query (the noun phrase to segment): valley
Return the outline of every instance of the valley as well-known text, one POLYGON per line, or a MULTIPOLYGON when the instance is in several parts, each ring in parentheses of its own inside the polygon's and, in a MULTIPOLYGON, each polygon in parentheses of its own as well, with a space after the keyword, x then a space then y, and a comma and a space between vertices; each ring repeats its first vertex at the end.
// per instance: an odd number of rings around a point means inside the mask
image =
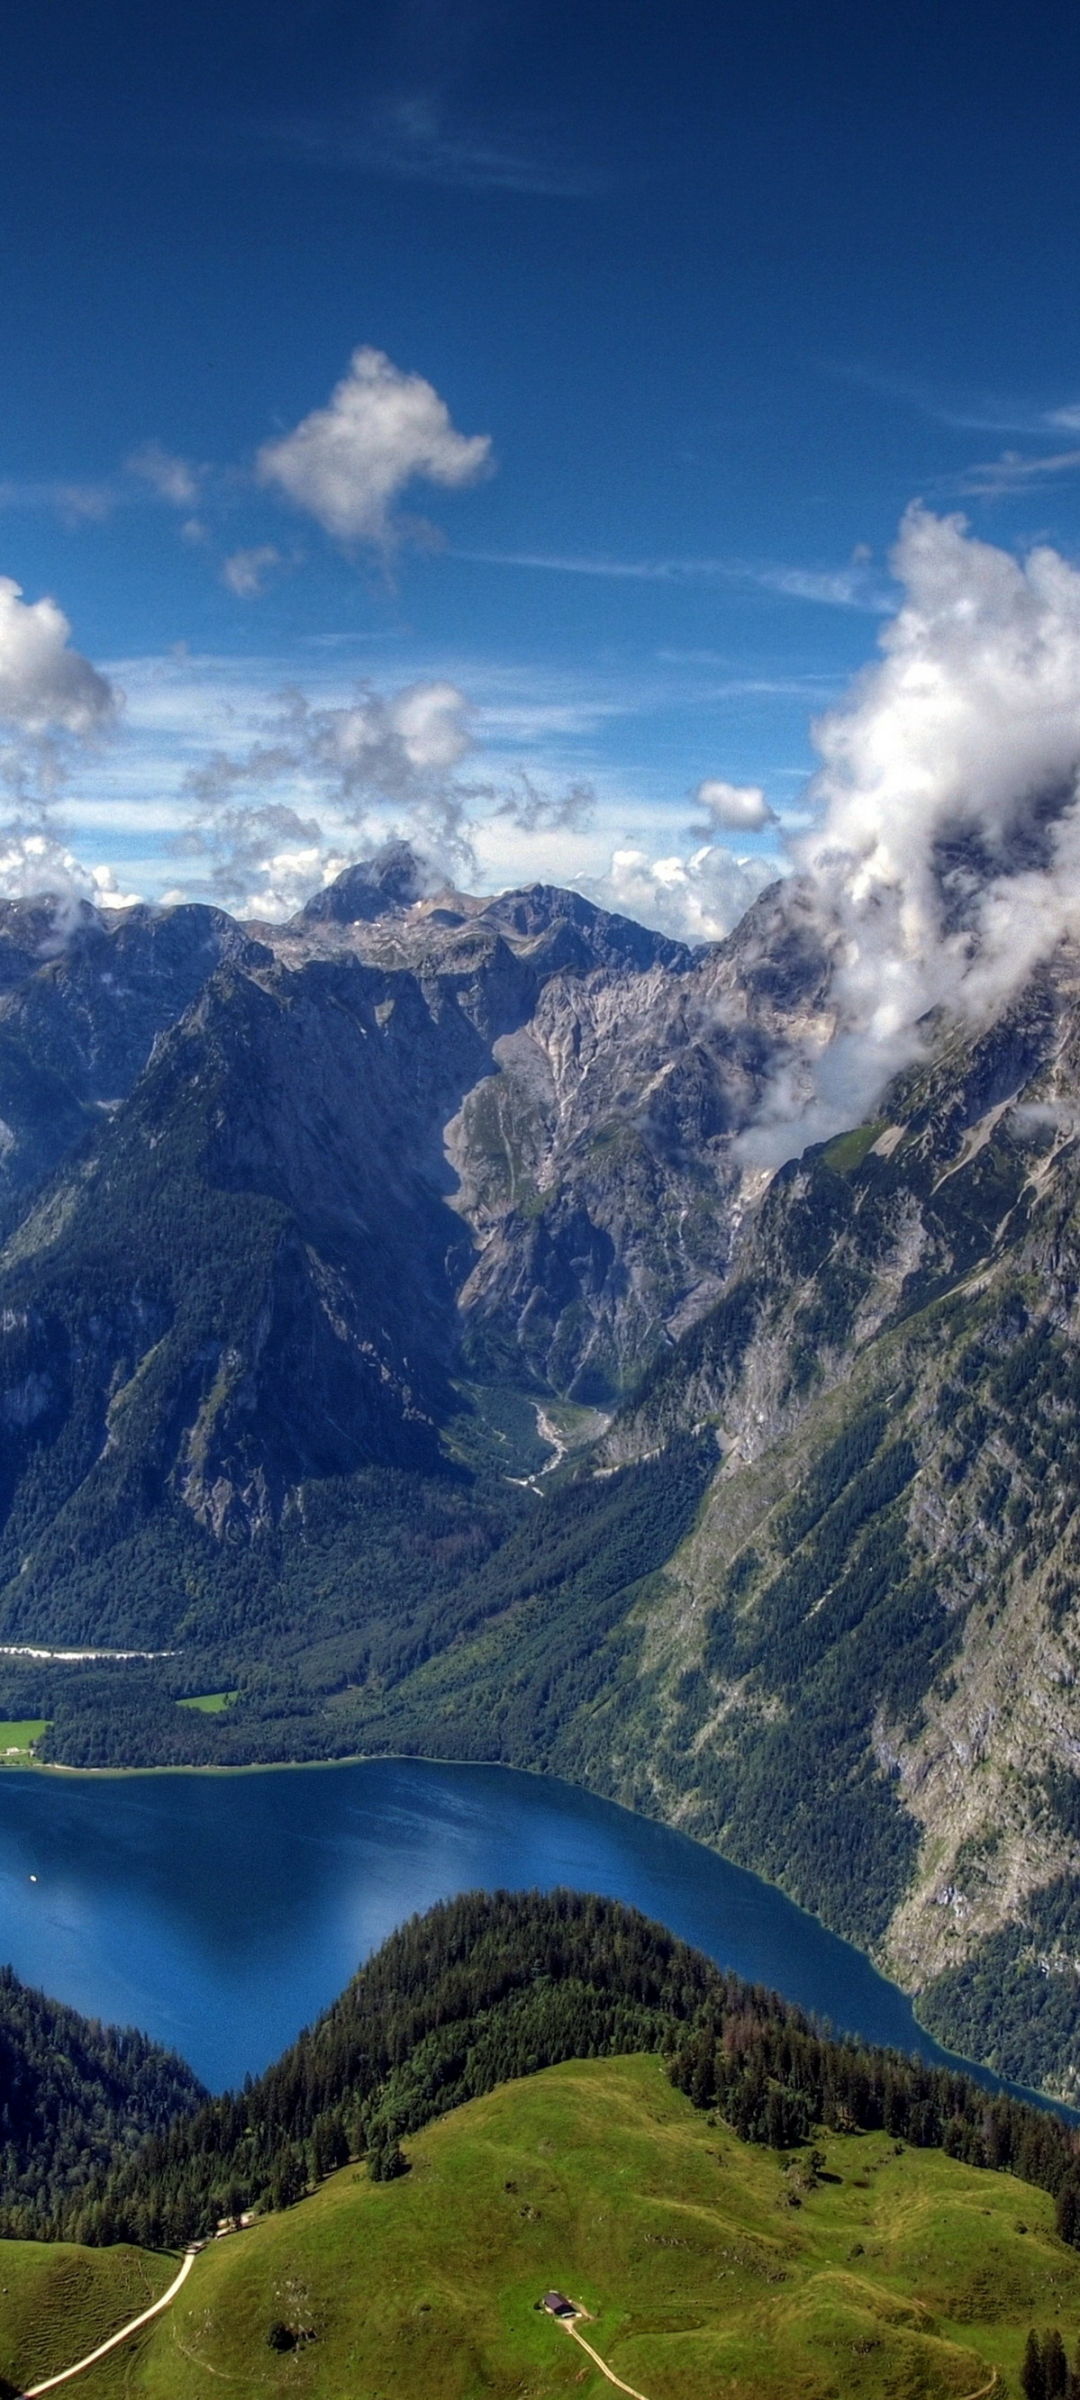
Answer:
POLYGON ((681 1828, 781 1886, 899 1979, 932 2032, 1011 2078, 1071 2096, 1080 2070, 1075 1577, 1079 1251, 1072 1100, 1080 1054, 1080 968, 1066 943, 985 1021, 928 1025, 923 1059, 894 1081, 873 1122, 761 1174, 749 1136, 769 1089, 830 1022, 830 962, 797 894, 765 894, 728 941, 694 953, 545 886, 491 900, 423 892, 402 849, 345 876, 287 926, 240 925, 202 908, 89 917, 59 952, 10 914, 9 986, 0 1004, 6 1243, 1 1253, 0 1709, 13 1726, 35 1725, 34 1757, 74 1766, 227 1765, 401 1754, 500 1762, 560 1776, 681 1828), (15 1652, 110 1651, 79 1663, 15 1652))

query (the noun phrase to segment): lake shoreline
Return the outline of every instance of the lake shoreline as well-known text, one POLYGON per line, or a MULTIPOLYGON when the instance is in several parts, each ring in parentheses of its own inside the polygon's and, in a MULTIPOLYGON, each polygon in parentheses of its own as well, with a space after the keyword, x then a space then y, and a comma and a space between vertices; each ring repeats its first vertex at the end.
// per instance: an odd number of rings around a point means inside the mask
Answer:
MULTIPOLYGON (((210 1763, 145 1767, 76 1767, 53 1761, 5 1762, 9 1774, 54 1782, 65 1790, 80 1782, 99 1790, 105 1784, 159 1786, 165 1779, 197 1780, 197 1784, 239 1784, 287 1774, 295 1776, 378 1767, 431 1770, 481 1777, 500 1775, 614 1812, 632 1825, 664 1834, 767 1896, 815 1934, 838 1946, 911 2012, 911 2031, 931 2046, 939 2060, 963 2073, 1016 2093, 1077 2122, 1077 2112, 1057 2095, 1007 2083, 989 2065, 948 2050, 920 2021, 913 1996, 881 1971, 871 1956, 773 1883, 697 1837, 627 1804, 536 1768, 511 1766, 501 1761, 463 1761, 410 1753, 368 1753, 333 1759, 262 1761, 233 1767, 210 1763)), ((770 1981, 752 1973, 746 1980, 762 1980, 811 2014, 829 2023, 829 2011, 793 1994, 775 1974, 770 1981)), ((671 1930, 667 1915, 654 1906, 644 1910, 671 1930)), ((586 1881, 573 1883, 573 1889, 591 1889, 586 1881)), ((885 2046, 904 2047, 899 2040, 885 2046)), ((732 1971, 746 1973, 737 1963, 732 1971)))

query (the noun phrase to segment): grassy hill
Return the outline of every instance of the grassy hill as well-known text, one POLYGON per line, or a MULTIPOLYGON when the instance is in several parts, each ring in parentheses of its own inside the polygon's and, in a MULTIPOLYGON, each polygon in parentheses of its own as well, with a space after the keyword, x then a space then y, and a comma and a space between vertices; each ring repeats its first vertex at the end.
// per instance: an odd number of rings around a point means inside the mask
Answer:
MULTIPOLYGON (((0 2394, 4 2397, 64 2369, 158 2299, 175 2275, 177 2266, 166 2253, 154 2254, 126 2245, 95 2251, 64 2243, 0 2241, 0 2394)), ((102 2391, 124 2388, 118 2383, 98 2386, 102 2391)), ((90 2390, 89 2381, 71 2387, 90 2390)))
MULTIPOLYGON (((822 2136, 823 2170, 815 2177, 809 2148, 786 2154, 748 2146, 673 2090, 660 2060, 641 2057, 563 2064, 471 2102, 409 2140, 410 2174, 374 2185, 363 2168, 346 2167, 295 2207, 205 2251, 174 2307, 133 2344, 79 2380, 83 2400, 198 2400, 225 2390, 236 2400, 343 2400, 554 2400, 561 2391, 599 2400, 611 2389, 570 2337, 533 2305, 552 2283, 592 2313, 586 2335, 619 2375, 653 2400, 886 2400, 963 2400, 989 2387, 1016 2396, 1027 2328, 1060 2326, 1071 2354, 1080 2324, 1080 2256, 1055 2238, 1050 2198, 1015 2179, 897 2144, 886 2134, 822 2136), (275 2323, 287 2327, 294 2346, 276 2351, 266 2337, 275 2323)), ((3 2246, 0 2263, 0 2373, 26 2381, 74 2358, 82 2331, 74 2307, 54 2319, 43 2283, 48 2272, 102 2278, 135 2275, 139 2254, 3 2246), (47 2328, 34 2321, 39 2302, 50 2308, 47 2328)), ((156 2255, 144 2269, 161 2290, 173 2266, 156 2255)), ((93 2283, 97 2339, 106 2285, 93 2283)))

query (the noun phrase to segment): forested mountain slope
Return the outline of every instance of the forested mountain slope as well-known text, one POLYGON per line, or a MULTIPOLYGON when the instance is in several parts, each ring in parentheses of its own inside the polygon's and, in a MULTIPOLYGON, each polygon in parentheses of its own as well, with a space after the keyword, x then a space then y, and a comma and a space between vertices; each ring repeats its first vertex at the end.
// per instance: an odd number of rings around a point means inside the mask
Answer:
POLYGON ((829 963, 798 893, 764 895, 729 941, 694 954, 544 886, 495 901, 422 894, 414 860, 403 852, 345 876, 287 928, 237 927, 211 911, 133 912, 62 934, 42 907, 4 921, 0 1111, 26 1103, 48 1171, 12 1197, 0 1272, 0 1626, 4 1640, 160 1651, 142 1665, 4 1663, 2 1700, 13 1716, 49 1718, 44 1754, 81 1764, 303 1757, 410 1748, 545 1768, 667 1817, 776 1879, 897 1974, 938 2032, 1015 2076, 1072 2092, 1080 2079, 1080 1820, 1077 1609, 1080 965, 1064 944, 984 1023, 926 1022, 924 1059, 887 1092, 877 1119, 765 1175, 744 1139, 784 1060, 829 1029, 829 963), (215 1718, 176 1707, 184 1695, 236 1691, 215 1718))
POLYGON ((408 2169, 402 2143, 426 2124, 496 2086, 564 2060, 661 2052, 671 2081, 701 2109, 716 2108, 743 2139, 781 2149, 807 2142, 819 2128, 882 2130, 922 2148, 945 2147, 974 2166, 1010 2167, 1053 2196, 1064 2237, 1080 2246, 1080 2177, 1071 2130, 1055 2115, 1005 2094, 992 2095, 964 2075, 823 2035, 781 1998, 745 1984, 630 1908, 587 1893, 473 1892, 439 1904, 392 1934, 321 2018, 262 2075, 128 2145, 52 2199, 42 2230, 97 2244, 122 2238, 161 2248, 210 2233, 224 2217, 286 2208, 350 2157, 366 2156, 373 2180, 392 2181, 408 2169))
POLYGON ((55 2232, 58 2218, 101 2172, 138 2146, 147 2133, 162 2131, 205 2099, 203 2088, 183 2061, 135 2030, 105 2027, 21 1984, 8 1967, 0 1967, 0 2234, 7 2238, 55 2232))

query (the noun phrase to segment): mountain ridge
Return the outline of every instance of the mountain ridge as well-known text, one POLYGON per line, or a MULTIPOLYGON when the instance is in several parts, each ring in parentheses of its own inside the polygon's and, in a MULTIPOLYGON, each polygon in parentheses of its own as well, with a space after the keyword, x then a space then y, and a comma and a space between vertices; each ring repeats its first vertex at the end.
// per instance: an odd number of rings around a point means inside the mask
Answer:
MULTIPOLYGON (((189 1758, 427 1748, 548 1768, 666 1817, 778 1880, 912 1989, 932 2030, 1018 2079, 1080 2089, 1079 1720, 1075 1707, 1080 1265, 1075 1095, 1080 1059, 1080 963, 1065 943, 984 1022, 927 1020, 921 1057, 892 1082, 873 1120, 766 1172, 752 1138, 786 1064, 833 1022, 829 948, 797 889, 766 892, 728 940, 692 954, 546 886, 488 901, 431 889, 401 855, 282 928, 242 928, 208 911, 80 929, 66 958, 43 906, 10 919, 23 967, 0 1006, 0 1116, 6 1113, 8 1019, 53 1163, 18 1195, 0 1263, 0 1623, 6 1635, 174 1648, 178 1664, 140 1671, 140 1739, 189 1758), (174 1708, 192 1674, 240 1695, 220 1723, 174 1708), (131 953, 135 1014, 111 1049, 119 1003, 100 962, 131 953)), ((57 1756, 119 1761, 134 1705, 135 1672, 12 1686, 12 1715, 51 1717, 57 1756)))

